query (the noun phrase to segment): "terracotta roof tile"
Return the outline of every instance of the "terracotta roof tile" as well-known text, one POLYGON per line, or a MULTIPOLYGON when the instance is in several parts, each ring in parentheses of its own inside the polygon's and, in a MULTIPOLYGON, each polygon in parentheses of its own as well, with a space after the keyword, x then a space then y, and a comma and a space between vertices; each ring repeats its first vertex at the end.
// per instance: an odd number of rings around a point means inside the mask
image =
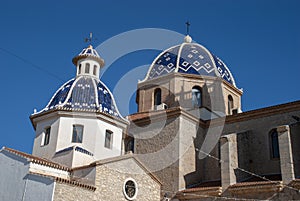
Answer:
POLYGON ((209 191, 211 190, 216 191, 221 189, 223 187, 217 186, 213 186, 215 187, 201 187, 191 188, 180 191, 180 192, 185 193, 192 192, 205 191, 209 191))
POLYGON ((142 112, 135 113, 129 116, 128 115, 128 120, 133 121, 146 118, 150 118, 150 116, 161 115, 159 114, 167 113, 178 110, 179 112, 180 108, 178 107, 175 107, 171 108, 163 110, 158 110, 142 112))
POLYGON ((70 171, 70 168, 67 167, 51 161, 46 159, 35 156, 19 151, 6 147, 3 147, 3 150, 5 150, 16 155, 20 156, 29 160, 33 162, 34 163, 50 167, 62 170, 69 171, 70 171))
POLYGON ((281 181, 260 181, 256 182, 247 182, 237 183, 229 187, 234 188, 239 187, 243 187, 258 186, 256 187, 260 186, 273 185, 277 185, 281 184, 281 181))
POLYGON ((29 174, 36 175, 44 177, 53 178, 56 182, 61 183, 65 183, 71 185, 76 186, 87 189, 93 191, 97 190, 96 189, 96 187, 91 185, 82 183, 74 180, 66 179, 58 177, 47 175, 42 174, 33 172, 29 172, 31 173, 29 174))

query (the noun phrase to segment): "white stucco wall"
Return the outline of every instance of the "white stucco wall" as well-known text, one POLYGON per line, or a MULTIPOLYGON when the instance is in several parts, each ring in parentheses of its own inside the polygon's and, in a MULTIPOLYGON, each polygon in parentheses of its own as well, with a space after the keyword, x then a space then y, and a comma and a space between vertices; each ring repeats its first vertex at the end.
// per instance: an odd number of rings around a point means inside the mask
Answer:
POLYGON ((27 183, 24 196, 24 201, 52 201, 53 193, 54 188, 55 184, 50 178, 34 175, 28 175, 27 179, 27 183))
POLYGON ((52 158, 56 150, 57 142, 57 135, 59 127, 59 118, 57 117, 53 117, 41 121, 37 124, 35 137, 33 149, 32 153, 33 155, 45 158, 52 158), (44 146, 42 145, 43 141, 43 137, 45 130, 47 127, 51 127, 50 135, 49 144, 44 146))
POLYGON ((57 151, 61 150, 65 148, 73 145, 77 145, 93 153, 96 160, 101 159, 109 157, 117 156, 121 154, 122 129, 98 119, 81 118, 77 117, 78 118, 60 117, 60 123, 58 133, 58 138, 56 150, 57 151), (83 131, 83 143, 72 143, 72 133, 74 124, 82 125, 84 126, 83 131), (105 133, 106 129, 113 131, 113 149, 108 149, 104 147, 105 133))
POLYGON ((0 200, 3 201, 48 201, 52 201, 52 195, 54 187, 54 182, 50 178, 32 175, 28 174, 29 164, 26 159, 22 158, 4 150, 0 151, 0 200))
MULTIPOLYGON (((37 123, 36 130, 36 136, 33 151, 33 155, 35 155, 43 158, 47 158, 51 160, 55 159, 54 157, 55 153, 69 147, 74 146, 78 146, 92 153, 93 153, 92 160, 98 160, 121 155, 123 129, 113 124, 106 121, 100 119, 95 116, 90 116, 83 114, 79 115, 77 114, 73 116, 52 116, 48 118, 47 117, 37 123), (72 139, 73 125, 83 125, 83 139, 82 143, 72 143, 72 139), (105 135, 107 129, 113 132, 113 140, 112 149, 109 149, 104 146, 105 140, 105 135), (44 146, 42 144, 44 132, 47 127, 51 127, 50 140, 49 144, 44 146)), ((75 155, 71 155, 72 158, 67 164, 61 163, 67 165, 72 164, 76 164, 76 166, 80 166, 80 158, 82 158, 84 165, 86 165, 86 161, 84 157, 79 157, 74 158, 75 155)), ((90 156, 87 158, 89 162, 90 156)), ((78 154, 82 156, 82 153, 78 154)))
POLYGON ((77 76, 89 74, 88 75, 95 77, 93 78, 99 78, 100 67, 98 62, 95 61, 90 59, 91 58, 85 58, 80 60, 79 60, 77 64, 78 64, 77 67, 77 76), (90 68, 89 73, 85 73, 85 68, 87 63, 91 64, 90 65, 90 68), (96 75, 93 74, 94 68, 94 66, 97 66, 96 71, 96 75), (81 63, 81 70, 79 73, 79 66, 81 63))

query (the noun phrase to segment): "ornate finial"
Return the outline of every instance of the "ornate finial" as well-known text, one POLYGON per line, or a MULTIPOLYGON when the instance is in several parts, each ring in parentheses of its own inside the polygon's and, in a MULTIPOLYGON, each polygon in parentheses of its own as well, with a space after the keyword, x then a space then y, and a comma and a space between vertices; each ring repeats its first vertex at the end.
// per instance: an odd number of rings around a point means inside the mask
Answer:
POLYGON ((189 31, 190 23, 188 20, 185 24, 186 24, 186 35, 189 35, 189 31))
POLYGON ((187 43, 191 43, 192 42, 192 38, 188 35, 186 37, 185 35, 184 42, 187 43))

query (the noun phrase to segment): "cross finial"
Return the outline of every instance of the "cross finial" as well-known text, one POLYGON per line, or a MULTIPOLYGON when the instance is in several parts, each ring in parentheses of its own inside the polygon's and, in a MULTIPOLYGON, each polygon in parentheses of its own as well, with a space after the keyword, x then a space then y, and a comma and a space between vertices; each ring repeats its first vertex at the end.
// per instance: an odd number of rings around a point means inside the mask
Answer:
POLYGON ((88 38, 85 38, 84 42, 85 40, 86 44, 87 42, 91 43, 93 40, 93 34, 91 32, 88 38))
POLYGON ((186 24, 186 34, 189 35, 189 31, 190 23, 188 20, 185 24, 186 24))

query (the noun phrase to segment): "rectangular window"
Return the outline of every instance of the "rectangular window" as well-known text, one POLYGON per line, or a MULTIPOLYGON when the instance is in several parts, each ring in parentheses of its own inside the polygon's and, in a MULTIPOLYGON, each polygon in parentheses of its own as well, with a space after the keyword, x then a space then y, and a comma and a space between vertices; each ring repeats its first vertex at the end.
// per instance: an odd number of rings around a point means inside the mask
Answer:
POLYGON ((45 129, 43 141, 42 145, 44 146, 49 144, 50 137, 51 127, 49 127, 45 129))
POLYGON ((278 134, 276 129, 272 129, 274 130, 271 130, 271 155, 272 159, 279 159, 280 157, 279 149, 278 134))
POLYGON ((72 139, 72 143, 82 143, 83 135, 83 126, 81 125, 73 125, 73 130, 72 139))
POLYGON ((105 137, 105 145, 103 145, 107 148, 112 149, 113 136, 113 132, 109 130, 106 130, 105 137))

